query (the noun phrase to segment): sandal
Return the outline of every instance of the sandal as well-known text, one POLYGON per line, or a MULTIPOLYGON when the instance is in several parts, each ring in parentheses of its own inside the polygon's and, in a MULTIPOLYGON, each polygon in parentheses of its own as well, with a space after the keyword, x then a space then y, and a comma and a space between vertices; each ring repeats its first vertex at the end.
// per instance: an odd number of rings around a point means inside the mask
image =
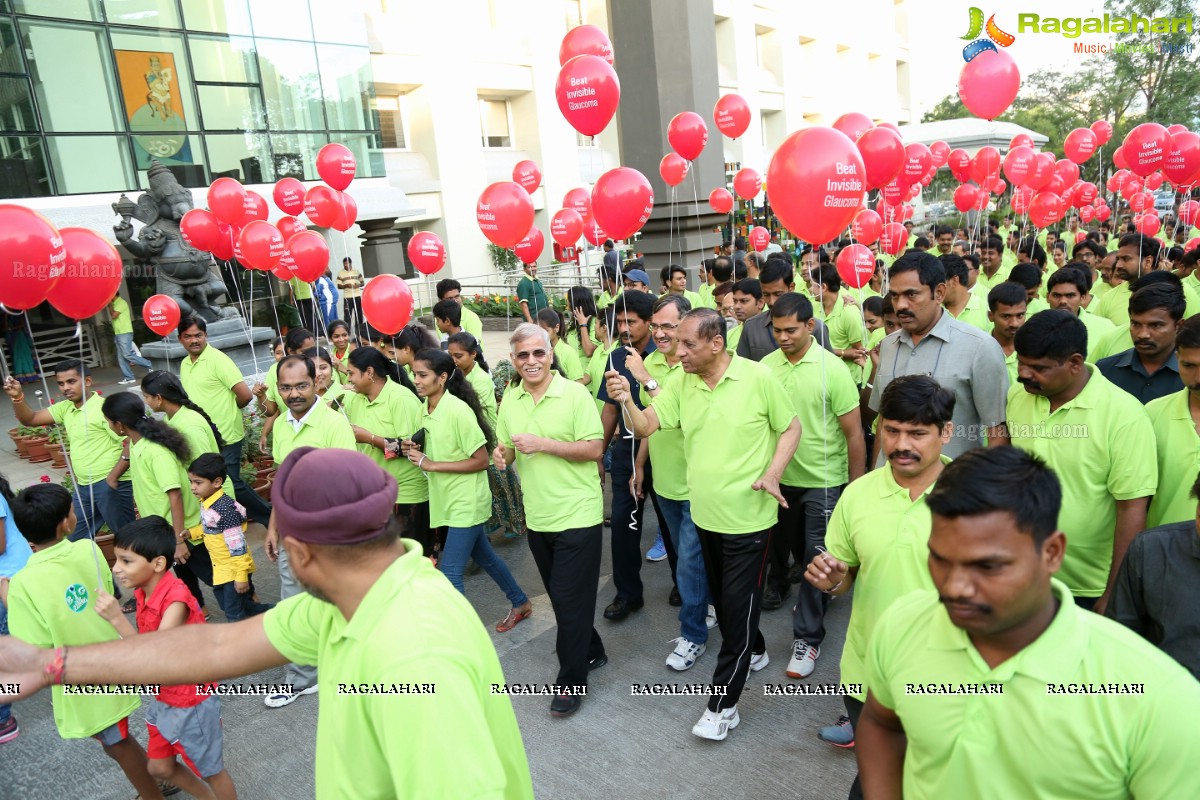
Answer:
POLYGON ((527 603, 519 608, 511 608, 504 619, 497 623, 496 630, 502 633, 512 630, 518 623, 532 615, 533 609, 531 603, 527 603))
POLYGON ((130 597, 121 607, 121 612, 124 614, 136 613, 136 598, 130 597))

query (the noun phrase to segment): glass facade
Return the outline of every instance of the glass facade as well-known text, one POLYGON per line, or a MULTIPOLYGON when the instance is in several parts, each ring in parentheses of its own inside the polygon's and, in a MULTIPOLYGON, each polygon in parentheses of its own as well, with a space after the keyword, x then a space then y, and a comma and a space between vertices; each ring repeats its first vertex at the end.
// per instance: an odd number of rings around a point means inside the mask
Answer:
POLYGON ((200 187, 223 175, 248 183, 271 183, 285 175, 315 181, 315 154, 329 141, 344 143, 357 154, 359 177, 383 176, 382 144, 363 15, 346 11, 359 0, 332 3, 327 0, 0 0, 0 199, 133 190, 145 185, 151 159, 164 163, 185 186, 200 187))

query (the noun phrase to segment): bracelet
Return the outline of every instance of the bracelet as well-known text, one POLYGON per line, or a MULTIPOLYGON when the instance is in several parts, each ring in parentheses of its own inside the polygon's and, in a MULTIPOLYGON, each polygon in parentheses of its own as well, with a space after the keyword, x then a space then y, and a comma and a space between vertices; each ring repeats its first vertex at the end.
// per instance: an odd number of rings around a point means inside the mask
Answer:
POLYGON ((427 457, 426 455, 422 455, 422 456, 417 465, 418 469, 421 469, 423 464, 427 457))
POLYGON ((837 590, 841 586, 845 579, 843 579, 826 590, 821 590, 827 594, 831 594, 837 590))
POLYGON ((11 398, 13 404, 25 403, 25 396, 22 392, 18 397, 11 398))
POLYGON ((48 685, 62 685, 65 681, 65 668, 66 652, 67 648, 64 646, 55 649, 53 653, 53 659, 43 667, 43 675, 47 681, 48 685))

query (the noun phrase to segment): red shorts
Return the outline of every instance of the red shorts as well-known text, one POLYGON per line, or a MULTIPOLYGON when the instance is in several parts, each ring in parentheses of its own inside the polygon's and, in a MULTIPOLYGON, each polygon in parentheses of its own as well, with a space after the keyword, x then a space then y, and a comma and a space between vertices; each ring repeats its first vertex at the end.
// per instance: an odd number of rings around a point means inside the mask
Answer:
POLYGON ((197 706, 182 708, 169 706, 156 699, 151 701, 146 708, 148 739, 146 751, 149 759, 174 759, 177 755, 182 757, 187 767, 204 779, 223 771, 221 722, 219 698, 212 697, 197 706))

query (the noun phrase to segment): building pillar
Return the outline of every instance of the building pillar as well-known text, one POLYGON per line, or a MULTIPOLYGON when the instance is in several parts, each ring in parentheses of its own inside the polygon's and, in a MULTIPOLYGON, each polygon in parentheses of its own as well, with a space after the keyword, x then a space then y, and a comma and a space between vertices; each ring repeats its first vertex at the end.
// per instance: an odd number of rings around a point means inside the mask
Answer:
MULTIPOLYGON (((360 252, 362 273, 366 279, 383 274, 396 274, 408 278, 413 277, 413 271, 405 256, 404 247, 399 231, 395 227, 396 218, 367 219, 356 222, 362 231, 358 236, 362 241, 360 252)), ((339 262, 335 269, 341 269, 339 262)))

